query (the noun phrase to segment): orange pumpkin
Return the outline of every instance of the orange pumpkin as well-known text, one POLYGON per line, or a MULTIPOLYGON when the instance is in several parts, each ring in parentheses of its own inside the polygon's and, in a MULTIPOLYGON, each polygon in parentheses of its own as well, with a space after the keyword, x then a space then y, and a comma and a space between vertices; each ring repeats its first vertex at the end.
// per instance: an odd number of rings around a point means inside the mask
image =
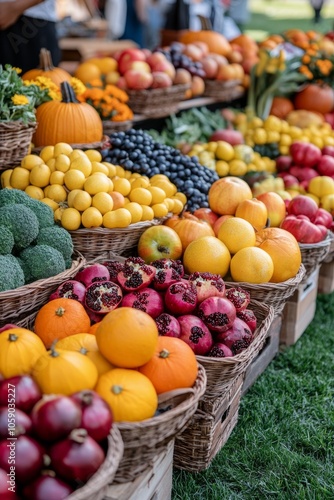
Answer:
POLYGON ((55 340, 59 340, 68 336, 88 331, 90 327, 90 319, 82 304, 76 300, 64 298, 59 298, 50 301, 41 308, 37 314, 34 327, 35 332, 41 339, 48 350, 55 340))
POLYGON ((96 323, 93 324, 93 326, 92 324, 88 332, 90 334, 95 335, 98 327, 99 327, 99 322, 96 323))
POLYGON ((235 216, 246 220, 257 230, 263 229, 266 225, 268 217, 267 207, 263 202, 255 198, 250 199, 252 200, 243 200, 237 207, 235 214, 235 216))
POLYGON ((57 342, 57 349, 67 350, 79 352, 84 355, 85 355, 93 362, 97 369, 99 376, 105 373, 113 368, 113 367, 100 352, 98 348, 97 342, 95 336, 88 333, 78 333, 80 334, 71 335, 57 342))
POLYGON ((120 307, 107 314, 99 324, 96 334, 97 344, 101 353, 115 366, 125 368, 136 368, 146 363, 153 355, 155 351, 158 339, 158 330, 155 321, 145 312, 129 307, 120 307))
POLYGON ((16 327, 6 330, 0 334, 0 373, 6 378, 18 375, 30 374, 35 363, 40 356, 44 353, 47 353, 45 347, 40 338, 30 330, 16 327))
POLYGON ((58 67, 54 67, 53 64, 50 51, 44 48, 42 48, 40 52, 40 67, 35 69, 30 70, 23 75, 22 78, 24 80, 33 80, 40 76, 42 76, 51 79, 58 87, 64 81, 70 82, 71 76, 68 72, 63 69, 58 67))
POLYGON ((278 96, 274 96, 272 104, 269 115, 273 115, 281 119, 285 119, 290 112, 294 110, 294 106, 291 100, 287 98, 278 96))
POLYGON ((234 215, 238 205, 243 200, 252 198, 252 192, 248 184, 242 179, 232 176, 228 176, 215 181, 211 186, 208 195, 210 208, 216 213, 222 215, 234 215))
POLYGON ((187 217, 180 219, 178 223, 174 226, 174 230, 178 235, 181 241, 182 245, 183 253, 191 242, 196 240, 201 237, 206 236, 214 236, 214 232, 210 224, 205 221, 199 219, 195 217, 194 219, 187 217))
POLYGON ((188 30, 181 34, 179 41, 185 44, 190 44, 196 42, 205 42, 209 48, 209 52, 216 53, 225 56, 230 53, 231 47, 226 37, 219 33, 214 31, 209 30, 205 30, 195 31, 188 30))
POLYGON ((278 228, 266 228, 256 232, 256 246, 264 250, 271 256, 274 266, 274 272, 269 282, 277 283, 282 282, 294 277, 297 274, 301 264, 301 252, 297 241, 293 235, 284 229, 278 228))
POLYGON ((296 109, 300 109, 317 112, 324 114, 329 113, 333 110, 334 106, 334 91, 330 86, 326 85, 309 84, 305 88, 300 91, 296 93, 294 100, 294 105, 296 109))
POLYGON ((189 345, 182 340, 178 338, 159 336, 156 351, 153 357, 146 364, 139 368, 139 371, 148 377, 153 384, 158 394, 176 389, 192 387, 197 377, 198 369, 196 357, 189 345))
POLYGON ((235 44, 242 48, 246 49, 250 49, 251 47, 254 52, 258 52, 258 48, 257 44, 254 40, 253 38, 246 34, 241 34, 236 37, 230 40, 230 44, 235 44))

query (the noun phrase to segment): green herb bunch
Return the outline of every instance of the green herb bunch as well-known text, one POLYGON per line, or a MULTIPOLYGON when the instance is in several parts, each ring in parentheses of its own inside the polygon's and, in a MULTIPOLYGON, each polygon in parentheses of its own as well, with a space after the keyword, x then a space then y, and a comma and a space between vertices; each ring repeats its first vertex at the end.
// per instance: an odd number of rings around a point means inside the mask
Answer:
POLYGON ((35 85, 26 86, 19 74, 21 70, 6 64, 4 68, 1 64, 0 67, 0 122, 21 121, 25 123, 36 121, 35 112, 35 108, 40 104, 48 99, 48 89, 42 89, 35 85))

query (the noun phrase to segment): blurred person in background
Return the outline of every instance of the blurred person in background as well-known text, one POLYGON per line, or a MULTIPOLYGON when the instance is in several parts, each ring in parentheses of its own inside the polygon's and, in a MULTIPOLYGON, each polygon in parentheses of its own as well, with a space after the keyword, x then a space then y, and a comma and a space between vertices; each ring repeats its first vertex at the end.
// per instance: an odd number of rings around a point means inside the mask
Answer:
POLYGON ((227 14, 236 24, 241 32, 243 32, 246 24, 250 21, 250 15, 249 4, 248 0, 230 0, 229 5, 227 8, 227 14))
POLYGON ((314 12, 314 16, 313 21, 315 24, 319 24, 322 20, 321 13, 325 0, 310 0, 310 3, 312 7, 314 12))
POLYGON ((150 0, 123 0, 127 2, 126 3, 126 18, 124 32, 119 38, 124 39, 131 40, 138 44, 140 47, 144 47, 144 34, 145 24, 147 21, 147 8, 150 0))

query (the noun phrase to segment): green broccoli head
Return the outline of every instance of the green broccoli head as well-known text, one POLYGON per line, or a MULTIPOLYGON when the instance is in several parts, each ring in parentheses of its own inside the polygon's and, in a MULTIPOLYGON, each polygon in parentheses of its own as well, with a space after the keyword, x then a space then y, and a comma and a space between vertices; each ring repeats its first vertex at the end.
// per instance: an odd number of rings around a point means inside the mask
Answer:
POLYGON ((0 292, 15 289, 25 284, 25 279, 23 271, 15 257, 11 255, 0 255, 0 292))
POLYGON ((23 262, 29 273, 32 281, 52 277, 66 270, 65 262, 62 254, 56 249, 48 245, 41 245, 31 246, 23 250, 20 254, 20 258, 23 262))
POLYGON ((36 242, 39 245, 43 244, 51 246, 55 248, 61 252, 65 260, 65 261, 70 260, 73 252, 73 244, 71 236, 69 232, 63 228, 55 225, 52 227, 48 227, 40 229, 36 242))
POLYGON ((5 206, 3 205, 21 204, 25 204, 28 198, 29 199, 30 199, 29 194, 28 196, 25 192, 18 189, 5 188, 0 190, 0 207, 5 206))
POLYGON ((14 238, 15 248, 19 250, 27 247, 36 239, 39 232, 39 225, 37 217, 31 209, 22 204, 14 204, 10 205, 7 205, 0 207, 0 226, 5 226, 10 230, 14 238))
POLYGON ((54 226, 55 223, 53 210, 49 206, 42 202, 36 199, 32 198, 23 191, 16 189, 12 189, 6 188, 0 191, 0 207, 6 205, 18 204, 22 204, 26 206, 32 210, 35 214, 38 220, 40 228, 54 226))
POLYGON ((8 228, 4 226, 0 226, 0 254, 2 255, 11 254, 12 251, 14 246, 14 238, 12 232, 8 228))
POLYGON ((32 280, 28 266, 25 263, 21 258, 14 256, 16 257, 14 257, 20 266, 23 271, 24 275, 25 282, 26 284, 31 282, 32 280))

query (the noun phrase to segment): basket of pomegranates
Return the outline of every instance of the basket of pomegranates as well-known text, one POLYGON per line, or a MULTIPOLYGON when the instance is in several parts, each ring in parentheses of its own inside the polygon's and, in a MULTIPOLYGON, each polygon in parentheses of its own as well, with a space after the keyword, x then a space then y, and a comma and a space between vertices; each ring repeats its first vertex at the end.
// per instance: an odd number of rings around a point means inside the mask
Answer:
POLYGON ((96 393, 90 390, 83 390, 69 396, 59 395, 43 395, 39 386, 30 375, 8 377, 0 382, 0 492, 14 491, 13 497, 31 500, 50 498, 78 500, 103 499, 110 483, 112 482, 123 453, 123 442, 118 428, 113 424, 111 412, 106 402, 96 393))
POLYGON ((160 88, 151 88, 140 90, 133 90, 131 89, 127 90, 129 97, 129 105, 134 113, 146 115, 150 117, 159 117, 168 116, 177 111, 179 103, 185 98, 186 91, 190 88, 190 84, 175 84, 168 87, 160 88))

